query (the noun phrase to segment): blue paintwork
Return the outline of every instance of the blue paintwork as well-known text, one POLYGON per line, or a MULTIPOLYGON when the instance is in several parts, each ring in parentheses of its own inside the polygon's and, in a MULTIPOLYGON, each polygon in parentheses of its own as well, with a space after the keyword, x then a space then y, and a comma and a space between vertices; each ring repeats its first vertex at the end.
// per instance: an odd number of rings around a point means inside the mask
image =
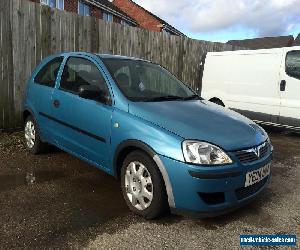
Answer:
POLYGON ((237 200, 235 193, 235 190, 244 186, 246 173, 263 166, 270 162, 272 158, 271 151, 269 155, 254 164, 245 166, 237 162, 230 165, 214 167, 202 167, 188 164, 163 156, 160 157, 166 168, 172 185, 176 208, 182 210, 195 211, 204 213, 206 212, 213 213, 222 210, 228 209, 233 206, 238 206, 248 201, 262 191, 266 187, 264 187, 256 193, 241 200, 237 200), (242 175, 235 177, 231 177, 219 179, 198 179, 189 175, 188 171, 203 173, 221 173, 230 170, 242 170, 242 175), (210 193, 219 192, 225 192, 225 202, 217 205, 208 205, 199 198, 198 192, 210 193))
MULTIPOLYGON (((176 208, 194 211, 213 211, 230 207, 243 202, 236 200, 234 190, 244 185, 246 172, 260 167, 266 164, 271 160, 272 154, 271 150, 266 158, 247 166, 241 164, 230 151, 257 146, 268 138, 267 134, 250 120, 234 112, 203 100, 155 102, 151 103, 131 102, 122 94, 102 62, 97 55, 86 53, 73 53, 64 53, 46 58, 33 72, 28 84, 24 109, 31 111, 40 126, 42 140, 51 143, 99 168, 112 175, 117 175, 113 166, 116 150, 121 143, 129 139, 140 141, 152 148, 160 158, 166 168, 171 184, 175 201, 176 208), (70 93, 64 92, 59 89, 61 75, 65 64, 69 56, 77 56, 86 58, 95 64, 103 75, 108 85, 112 99, 112 106, 106 105, 90 100, 83 99, 70 93), (234 162, 230 165, 210 167, 198 166, 185 163, 182 151, 182 142, 186 139, 194 139, 206 141, 214 144, 225 150, 232 158, 234 162), (54 89, 33 83, 35 76, 46 64, 57 56, 63 56, 64 60, 60 68, 54 89), (238 169, 243 172, 242 176, 221 179, 205 180, 197 179, 189 175, 188 170, 204 173, 210 172, 219 173, 238 169), (226 203, 216 206, 209 206, 202 201, 196 193, 201 192, 225 192, 226 203), (40 115, 40 111, 59 120, 103 138, 105 142, 97 140, 92 137, 88 136, 40 115), (61 104, 58 109, 54 108, 52 103, 57 98, 61 104), (119 123, 120 128, 114 128, 114 123, 119 123)), ((129 58, 118 56, 103 55, 99 57, 108 57, 129 58)))
POLYGON ((217 145, 226 150, 232 150, 250 147, 254 145, 258 145, 267 139, 267 135, 259 133, 251 126, 249 125, 254 123, 242 115, 230 110, 229 110, 207 101, 193 100, 195 101, 179 101, 167 102, 145 103, 132 103, 129 107, 131 113, 146 120, 151 121, 159 126, 164 128, 184 138, 193 139, 200 139, 217 145), (235 138, 232 138, 234 134, 235 138))

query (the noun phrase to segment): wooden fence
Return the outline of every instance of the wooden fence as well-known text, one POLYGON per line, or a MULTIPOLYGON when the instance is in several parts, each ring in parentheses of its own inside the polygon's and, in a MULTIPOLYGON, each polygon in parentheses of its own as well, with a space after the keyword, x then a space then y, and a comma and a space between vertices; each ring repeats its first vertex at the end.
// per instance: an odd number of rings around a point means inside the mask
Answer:
POLYGON ((101 20, 90 17, 85 17, 51 8, 24 0, 0 0, 0 108, 0 130, 21 127, 21 112, 26 82, 32 71, 43 58, 53 53, 68 51, 84 51, 102 53, 108 53, 143 58, 163 65, 182 80, 187 83, 195 89, 201 89, 201 62, 208 51, 234 50, 232 46, 225 44, 194 40, 186 37, 178 37, 131 27, 127 27, 114 23, 107 23, 101 20))

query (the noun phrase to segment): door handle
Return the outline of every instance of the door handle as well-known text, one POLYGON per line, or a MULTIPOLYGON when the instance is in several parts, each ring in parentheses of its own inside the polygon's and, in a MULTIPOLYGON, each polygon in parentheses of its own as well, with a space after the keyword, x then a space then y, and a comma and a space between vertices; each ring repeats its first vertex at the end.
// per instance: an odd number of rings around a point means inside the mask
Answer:
POLYGON ((58 100, 54 100, 53 102, 53 106, 56 108, 58 108, 60 106, 60 102, 58 100))
POLYGON ((286 81, 284 80, 283 79, 280 83, 280 91, 285 91, 286 87, 286 81))

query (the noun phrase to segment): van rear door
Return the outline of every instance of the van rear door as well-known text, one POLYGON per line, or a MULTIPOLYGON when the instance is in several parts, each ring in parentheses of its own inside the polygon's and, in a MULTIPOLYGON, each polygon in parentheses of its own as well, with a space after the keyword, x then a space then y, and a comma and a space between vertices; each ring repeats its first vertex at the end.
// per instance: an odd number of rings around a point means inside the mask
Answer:
POLYGON ((300 130, 300 50, 291 50, 286 53, 285 61, 282 72, 280 87, 281 104, 280 111, 279 123, 281 124, 299 128, 300 130))

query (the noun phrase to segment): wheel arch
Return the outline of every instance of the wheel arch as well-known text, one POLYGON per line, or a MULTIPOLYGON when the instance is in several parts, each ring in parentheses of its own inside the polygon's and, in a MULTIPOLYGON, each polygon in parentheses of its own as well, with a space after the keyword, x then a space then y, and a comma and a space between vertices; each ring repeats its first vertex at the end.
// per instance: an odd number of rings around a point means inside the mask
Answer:
POLYGON ((29 108, 25 108, 22 113, 22 120, 24 124, 28 116, 30 116, 30 115, 34 117, 34 112, 29 108))
POLYGON ((143 142, 138 140, 134 140, 130 139, 125 141, 118 145, 118 146, 115 152, 113 160, 113 169, 115 178, 120 179, 120 175, 122 164, 125 159, 126 156, 131 152, 135 150, 139 150, 143 151, 149 155, 153 160, 157 166, 163 178, 168 198, 168 203, 171 208, 175 208, 175 204, 171 183, 168 174, 164 165, 157 153, 156 153, 152 147, 147 144, 143 142))
POLYGON ((115 152, 113 160, 114 174, 114 176, 119 180, 120 176, 121 165, 126 157, 129 153, 135 150, 141 150, 148 154, 152 159, 156 154, 156 153, 150 146, 143 142, 138 140, 127 140, 118 145, 118 146, 115 152))

